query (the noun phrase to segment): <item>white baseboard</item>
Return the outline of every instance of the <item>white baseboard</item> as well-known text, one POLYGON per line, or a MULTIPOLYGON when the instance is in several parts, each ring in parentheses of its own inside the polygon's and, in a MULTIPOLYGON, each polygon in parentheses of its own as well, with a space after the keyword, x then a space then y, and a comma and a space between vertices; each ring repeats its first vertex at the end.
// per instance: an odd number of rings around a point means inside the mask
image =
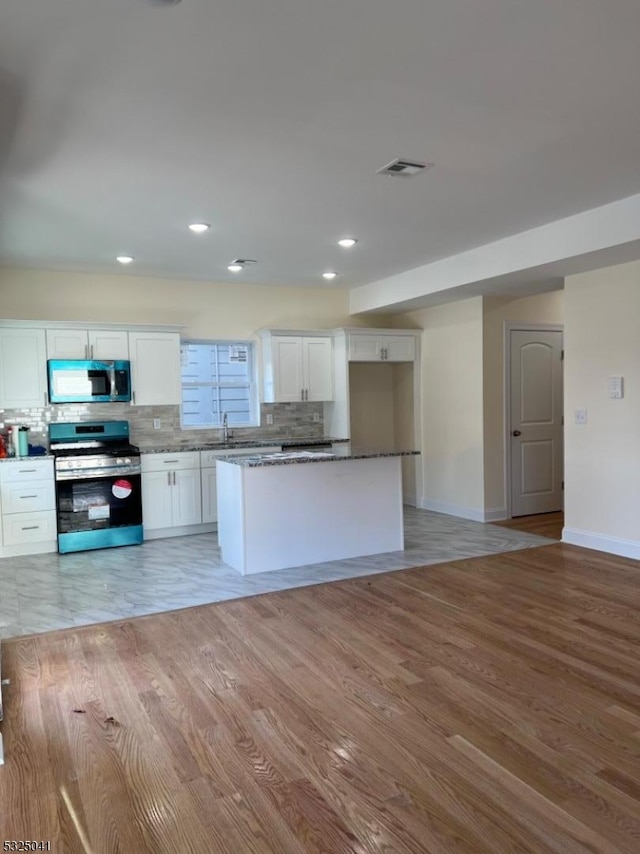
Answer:
POLYGON ((496 521, 500 519, 506 518, 504 509, 497 508, 493 510, 486 511, 483 509, 473 508, 436 501, 429 499, 423 499, 418 506, 423 509, 467 519, 479 522, 496 521))
POLYGON ((217 530, 217 525, 214 523, 205 523, 205 524, 186 526, 180 526, 163 529, 150 529, 144 528, 144 541, 157 539, 190 535, 204 533, 210 533, 217 530))
POLYGON ((413 507, 417 507, 417 499, 415 493, 408 493, 403 495, 403 505, 413 507))
POLYGON ((430 499, 423 498, 419 503, 420 509, 423 509, 467 519, 471 519, 475 521, 481 521, 480 516, 480 511, 475 509, 443 502, 437 501, 430 499))
POLYGON ((484 521, 488 523, 506 520, 508 517, 505 506, 498 508, 494 508, 484 511, 484 521))
POLYGON ((562 534, 562 542, 569 544, 606 552, 620 556, 640 560, 640 542, 616 537, 610 537, 581 530, 564 527, 562 534))

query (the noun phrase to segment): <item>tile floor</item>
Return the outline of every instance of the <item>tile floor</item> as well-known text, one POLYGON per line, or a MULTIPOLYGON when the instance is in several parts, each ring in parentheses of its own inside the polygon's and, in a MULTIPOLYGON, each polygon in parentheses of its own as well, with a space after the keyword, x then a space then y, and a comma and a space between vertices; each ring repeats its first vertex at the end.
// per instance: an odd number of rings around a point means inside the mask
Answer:
POLYGON ((243 577, 221 561, 216 533, 152 541, 137 546, 61 555, 55 554, 0 559, 0 639, 152 613, 329 581, 544 545, 554 540, 489 524, 478 523, 427 511, 405 508, 405 551, 313 565, 243 577))

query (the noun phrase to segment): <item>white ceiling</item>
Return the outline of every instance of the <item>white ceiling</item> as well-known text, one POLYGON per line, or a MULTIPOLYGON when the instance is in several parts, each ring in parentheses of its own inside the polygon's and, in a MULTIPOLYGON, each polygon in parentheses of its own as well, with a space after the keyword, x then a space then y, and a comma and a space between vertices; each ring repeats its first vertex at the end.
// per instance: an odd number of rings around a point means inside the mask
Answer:
POLYGON ((0 264, 104 272, 116 272, 115 254, 134 254, 137 262, 126 273, 236 282, 225 266, 236 257, 256 258, 259 263, 241 274, 243 282, 323 287, 322 270, 339 270, 335 285, 351 288, 640 192, 639 146, 640 134, 640 4, 633 0, 307 0, 186 0, 172 8, 156 8, 150 0, 3 0, 0 12, 0 264), (397 156, 435 161, 435 168, 413 179, 382 178, 375 171, 397 156), (205 237, 193 237, 185 225, 202 219, 214 226, 205 237), (357 247, 346 252, 335 245, 345 234, 360 238, 357 247))

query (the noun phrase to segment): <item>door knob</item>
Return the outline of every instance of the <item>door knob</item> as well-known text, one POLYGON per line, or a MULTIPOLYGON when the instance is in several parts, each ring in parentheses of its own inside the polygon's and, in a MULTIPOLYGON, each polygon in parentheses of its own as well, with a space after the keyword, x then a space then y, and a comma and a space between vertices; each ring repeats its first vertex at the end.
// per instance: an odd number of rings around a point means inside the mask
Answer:
POLYGON ((518 437, 521 435, 521 431, 519 430, 515 430, 511 433, 514 437, 518 437))

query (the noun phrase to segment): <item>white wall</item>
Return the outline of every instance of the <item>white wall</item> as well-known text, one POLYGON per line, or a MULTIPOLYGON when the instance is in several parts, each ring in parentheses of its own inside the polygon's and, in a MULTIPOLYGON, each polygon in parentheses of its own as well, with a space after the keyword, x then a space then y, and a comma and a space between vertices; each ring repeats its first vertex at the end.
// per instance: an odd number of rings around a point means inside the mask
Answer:
POLYGON ((394 327, 424 328, 421 351, 422 367, 422 466, 423 494, 417 498, 420 506, 473 519, 484 519, 483 404, 483 309, 481 296, 471 299, 416 311, 394 317, 394 327))
POLYGON ((483 301, 484 317, 484 457, 485 479, 485 509, 490 518, 504 518, 506 507, 504 472, 504 322, 549 323, 563 323, 563 290, 548 293, 524 298, 494 297, 485 297, 483 301))
POLYGON ((565 525, 563 540, 640 559, 640 261, 566 278, 565 287, 565 525), (624 399, 609 400, 607 383, 609 376, 623 375, 625 384, 624 399), (587 410, 587 424, 581 426, 574 424, 574 412, 578 408, 587 410))
POLYGON ((0 315, 5 319, 140 323, 184 326, 183 337, 202 338, 249 339, 259 328, 329 328, 346 325, 389 326, 388 319, 381 315, 360 318, 349 316, 348 292, 337 288, 276 288, 245 284, 240 281, 232 284, 138 277, 125 274, 99 275, 45 271, 0 269, 0 315))

